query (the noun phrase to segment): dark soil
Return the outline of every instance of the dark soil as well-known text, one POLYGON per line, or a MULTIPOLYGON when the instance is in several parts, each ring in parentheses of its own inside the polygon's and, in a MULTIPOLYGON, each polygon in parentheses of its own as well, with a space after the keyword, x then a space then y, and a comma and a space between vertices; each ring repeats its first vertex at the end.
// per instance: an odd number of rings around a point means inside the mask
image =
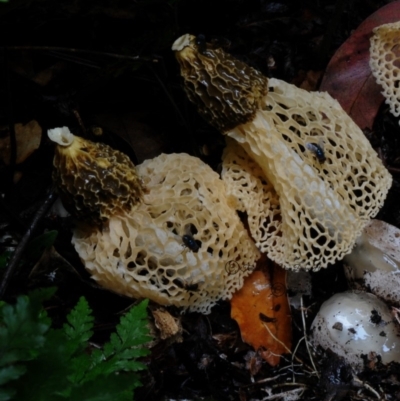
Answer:
MULTIPOLYGON (((389 1, 368 0, 280 1, 254 0, 146 0, 48 1, 11 0, 0 4, 0 136, 13 136, 13 124, 37 120, 45 133, 49 128, 68 126, 73 133, 93 140, 105 142, 126 153, 137 163, 162 153, 185 152, 199 157, 217 170, 224 144, 222 136, 199 117, 183 92, 178 65, 171 50, 172 42, 183 33, 204 34, 205 38, 268 75, 300 85, 310 71, 323 73, 332 55, 362 21, 389 1)), ((321 352, 313 356, 320 376, 314 375, 308 352, 302 340, 293 363, 290 355, 283 357, 281 364, 273 368, 259 358, 248 345, 242 342, 237 324, 231 319, 229 302, 219 302, 210 315, 182 314, 183 343, 160 341, 145 362, 149 367, 142 377, 143 387, 136 391, 136 400, 190 399, 225 400, 299 399, 310 400, 373 400, 377 398, 368 386, 376 390, 382 400, 400 399, 400 374, 397 366, 366 368, 355 382, 352 370, 336 357, 321 352), (302 392, 301 398, 292 398, 295 391, 302 392)), ((40 220, 33 237, 47 230, 58 230, 55 248, 61 257, 52 256, 30 275, 40 256, 24 254, 5 291, 5 300, 12 301, 18 295, 38 286, 58 285, 57 297, 52 301, 51 316, 58 325, 82 294, 88 299, 96 318, 95 342, 104 342, 119 319, 119 313, 134 302, 93 286, 70 242, 72 221, 50 214, 40 220), (57 270, 56 278, 51 281, 48 274, 57 270)), ((15 147, 11 146, 11 165, 0 162, 0 202, 1 251, 13 251, 30 226, 32 220, 44 201, 51 186, 53 147, 44 134, 40 148, 21 165, 15 165, 15 147), (16 171, 22 177, 15 183, 16 171)), ((373 131, 366 134, 394 175, 394 183, 384 207, 377 217, 399 227, 400 162, 399 124, 389 114, 386 106, 382 106, 373 131)), ((306 324, 308 330, 321 303, 335 293, 347 289, 340 264, 312 275, 313 293, 303 301, 307 307, 306 324)), ((304 334, 300 310, 293 309, 293 343, 295 347, 304 334)), ((179 310, 170 308, 172 315, 180 316, 179 310)))

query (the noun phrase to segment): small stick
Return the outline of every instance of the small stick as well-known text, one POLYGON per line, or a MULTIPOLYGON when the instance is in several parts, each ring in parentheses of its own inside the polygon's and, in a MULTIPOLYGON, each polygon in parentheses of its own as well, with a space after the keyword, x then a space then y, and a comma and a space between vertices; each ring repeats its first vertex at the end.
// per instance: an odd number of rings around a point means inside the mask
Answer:
POLYGON ((25 233, 23 237, 17 247, 8 265, 4 274, 3 279, 0 286, 0 299, 4 296, 7 286, 15 269, 18 265, 26 246, 30 239, 39 222, 43 218, 54 201, 55 201, 56 195, 55 191, 51 189, 44 202, 37 211, 28 229, 25 233))
POLYGON ((270 395, 266 397, 262 398, 262 401, 272 400, 279 399, 285 399, 283 400, 290 399, 294 399, 294 400, 299 399, 301 399, 296 396, 301 397, 305 389, 300 387, 299 388, 276 394, 270 395))
MULTIPOLYGON (((262 322, 263 325, 266 329, 271 337, 278 343, 283 346, 284 349, 290 354, 292 354, 291 350, 280 340, 273 334, 265 322, 262 322)), ((271 354, 275 356, 280 356, 278 355, 277 355, 271 352, 271 354)))
POLYGON ((288 382, 284 383, 281 383, 275 384, 270 387, 274 388, 291 387, 296 387, 301 388, 299 387, 307 388, 308 386, 306 384, 302 383, 295 383, 288 382))
POLYGON ((316 368, 312 355, 309 345, 307 336, 306 331, 306 325, 304 313, 303 301, 303 297, 301 295, 300 299, 301 305, 301 312, 303 328, 305 342, 307 350, 308 351, 311 363, 318 378, 320 377, 320 376, 317 369, 316 368))
POLYGON ((400 173, 400 169, 399 168, 391 167, 387 167, 387 168, 391 173, 395 173, 399 174, 400 173))
POLYGON ((48 46, 2 46, 0 48, 10 50, 29 50, 44 51, 59 52, 80 53, 99 56, 105 56, 113 58, 121 59, 125 59, 135 61, 158 62, 157 56, 152 58, 140 56, 132 56, 105 52, 92 50, 71 48, 58 47, 48 46))
POLYGON ((277 375, 273 377, 264 378, 260 380, 256 381, 246 385, 241 386, 240 388, 246 388, 254 386, 268 382, 277 380, 278 378, 282 376, 283 375, 277 375))
POLYGON ((382 400, 382 396, 371 386, 368 383, 364 382, 357 377, 358 376, 353 376, 353 380, 358 384, 362 385, 364 387, 372 393, 374 394, 377 399, 382 400))

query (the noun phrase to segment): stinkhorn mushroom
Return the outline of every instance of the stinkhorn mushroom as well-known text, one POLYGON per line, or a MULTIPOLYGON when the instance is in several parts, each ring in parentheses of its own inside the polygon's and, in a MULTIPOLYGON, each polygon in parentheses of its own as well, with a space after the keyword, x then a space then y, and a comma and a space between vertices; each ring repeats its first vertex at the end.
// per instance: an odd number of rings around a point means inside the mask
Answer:
POLYGON ((357 370, 361 370, 366 362, 375 355, 379 357, 384 365, 393 362, 400 362, 400 347, 399 328, 395 323, 388 307, 374 295, 361 292, 345 292, 336 294, 323 303, 311 326, 313 342, 326 350, 330 350, 342 357, 357 370))
POLYGON ((383 90, 383 94, 386 100, 384 101, 390 106, 390 111, 395 117, 400 117, 400 51, 400 21, 386 24, 376 27, 373 31, 373 35, 370 40, 370 66, 373 74, 378 84, 382 86, 383 90))
POLYGON ((391 177, 361 131, 342 109, 339 104, 326 93, 311 93, 277 79, 268 79, 259 72, 218 49, 205 44, 199 49, 194 36, 184 35, 175 41, 173 45, 189 99, 197 105, 199 113, 227 136, 233 138, 245 150, 245 154, 228 149, 225 155, 224 177, 229 177, 228 191, 238 196, 237 201, 253 220, 250 225, 251 232, 259 248, 278 263, 287 268, 312 268, 316 270, 340 259, 351 250, 355 241, 370 218, 374 216, 382 205, 392 181, 391 177), (272 212, 267 210, 272 204, 272 212), (262 191, 256 195, 254 190, 262 191))
POLYGON ((260 254, 231 205, 233 201, 226 193, 224 183, 210 167, 197 158, 184 154, 161 155, 134 168, 133 164, 120 154, 86 142, 63 129, 49 132, 49 136, 58 138, 62 143, 55 156, 55 178, 61 192, 70 195, 74 184, 78 194, 72 193, 73 204, 80 214, 84 209, 96 216, 95 223, 101 218, 101 224, 89 225, 79 225, 75 228, 72 241, 86 268, 100 285, 117 293, 138 298, 148 298, 162 305, 175 305, 187 310, 208 313, 213 305, 220 299, 229 299, 236 290, 242 287, 244 278, 254 269, 260 254), (139 193, 141 201, 131 207, 123 208, 120 204, 131 206, 130 200, 137 200, 139 193), (106 171, 99 172, 99 165, 111 169, 108 175, 106 171), (127 177, 133 182, 133 187, 125 188, 127 177), (146 190, 138 190, 137 185, 142 180, 146 190), (238 268, 233 271, 229 267, 232 263, 238 268), (72 148, 64 150, 63 143, 72 148), (92 159, 93 153, 98 158, 92 159))

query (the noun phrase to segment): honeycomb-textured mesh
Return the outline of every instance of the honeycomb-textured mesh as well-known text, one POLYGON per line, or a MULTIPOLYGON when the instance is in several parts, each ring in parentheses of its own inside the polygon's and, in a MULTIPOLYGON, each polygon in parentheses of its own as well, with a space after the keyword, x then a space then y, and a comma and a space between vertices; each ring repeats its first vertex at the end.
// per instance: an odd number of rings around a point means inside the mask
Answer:
POLYGON ((392 114, 397 117, 400 115, 400 27, 400 21, 379 26, 373 30, 374 33, 370 40, 370 66, 373 74, 377 81, 382 87, 384 96, 392 114))
POLYGON ((273 187, 267 180, 264 173, 258 164, 252 159, 248 155, 242 147, 237 142, 230 138, 226 139, 227 145, 223 154, 222 172, 221 175, 226 184, 228 194, 233 196, 237 200, 236 209, 247 214, 249 229, 258 249, 270 258, 274 260, 281 259, 284 246, 283 239, 281 233, 281 214, 279 198, 273 187))
POLYGON ((250 273, 259 257, 259 252, 238 217, 226 192, 224 183, 212 169, 197 158, 184 154, 161 155, 136 167, 139 176, 143 179, 146 190, 141 204, 132 213, 112 217, 103 229, 90 232, 76 229, 73 239, 74 245, 86 267, 101 285, 118 293, 139 298, 147 297, 161 304, 179 306, 192 311, 207 313, 219 299, 229 299, 233 293, 243 285, 243 278, 250 273), (189 239, 185 245, 184 236, 189 239))
MULTIPOLYGON (((276 79, 269 79, 269 86, 263 110, 259 110, 252 121, 241 125, 225 133, 240 144, 265 173, 263 180, 274 188, 275 192, 268 194, 267 185, 263 185, 261 201, 250 191, 254 200, 248 202, 247 215, 260 216, 261 229, 251 231, 255 241, 273 260, 287 268, 311 268, 316 270, 340 259, 349 252, 364 226, 378 211, 382 205, 392 181, 390 174, 386 170, 362 132, 341 108, 339 104, 326 93, 311 93, 276 79), (271 202, 276 203, 276 195, 279 199, 281 221, 276 215, 271 215, 258 209, 265 201, 265 211, 271 202)), ((248 171, 230 173, 230 186, 235 185, 241 189, 230 189, 231 193, 246 192, 254 183, 249 180, 248 171)), ((229 165, 239 169, 244 156, 239 155, 236 163, 230 158, 229 165)), ((260 179, 260 171, 256 172, 256 178, 260 179)), ((228 166, 225 170, 233 169, 228 166)))

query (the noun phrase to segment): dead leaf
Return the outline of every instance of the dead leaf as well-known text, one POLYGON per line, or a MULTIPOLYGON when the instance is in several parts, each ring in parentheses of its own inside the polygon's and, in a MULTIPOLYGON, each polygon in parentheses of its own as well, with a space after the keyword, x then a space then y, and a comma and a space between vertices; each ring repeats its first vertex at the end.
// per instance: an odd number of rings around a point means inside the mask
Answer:
POLYGON ((154 318, 155 327, 156 326, 160 333, 160 338, 163 340, 171 337, 176 336, 178 342, 182 341, 181 333, 182 335, 182 327, 179 319, 174 318, 167 310, 161 307, 153 310, 151 312, 154 318))
POLYGON ((47 85, 65 69, 65 63, 61 62, 58 62, 42 70, 35 75, 32 79, 34 82, 41 86, 45 86, 47 85))
POLYGON ((362 23, 336 52, 329 63, 322 81, 320 88, 321 91, 326 91, 334 98, 338 100, 342 107, 362 130, 366 128, 372 129, 373 123, 379 108, 384 99, 381 94, 382 88, 376 83, 369 66, 369 55, 370 39, 373 29, 380 25, 400 20, 400 1, 395 1, 381 8, 370 16, 362 23))
MULTIPOLYGON (((16 149, 17 153, 16 158, 16 164, 19 164, 26 160, 35 150, 39 148, 42 134, 42 129, 37 121, 33 120, 24 125, 20 123, 15 124, 14 126, 16 141, 16 149)), ((6 165, 10 164, 11 151, 10 138, 8 135, 7 137, 0 139, 0 158, 6 165)))
POLYGON ((260 370, 262 366, 262 360, 259 353, 253 351, 249 351, 245 356, 244 358, 246 362, 246 367, 248 371, 249 371, 251 376, 255 376, 260 370))
POLYGON ((240 328, 242 339, 253 347, 270 365, 274 366, 279 363, 281 354, 290 353, 291 341, 291 324, 290 309, 287 298, 285 281, 286 271, 275 264, 270 274, 266 271, 254 271, 250 276, 246 278, 243 288, 235 293, 231 301, 231 317, 236 320, 240 328))
POLYGON ((99 127, 103 127, 106 131, 113 132, 125 141, 134 151, 139 163, 140 162, 155 157, 161 153, 166 152, 165 145, 166 144, 165 139, 162 134, 156 132, 150 125, 139 122, 144 117, 139 114, 130 113, 104 113, 93 116, 93 120, 99 127))
POLYGON ((57 252, 52 245, 44 250, 40 258, 33 268, 29 275, 29 285, 33 287, 47 285, 57 285, 64 284, 72 280, 78 280, 83 281, 82 277, 68 261, 57 252))
POLYGON ((295 85, 302 89, 304 89, 308 91, 313 91, 317 90, 318 84, 320 80, 323 73, 322 71, 316 71, 310 70, 308 71, 300 70, 297 76, 292 82, 295 85))

